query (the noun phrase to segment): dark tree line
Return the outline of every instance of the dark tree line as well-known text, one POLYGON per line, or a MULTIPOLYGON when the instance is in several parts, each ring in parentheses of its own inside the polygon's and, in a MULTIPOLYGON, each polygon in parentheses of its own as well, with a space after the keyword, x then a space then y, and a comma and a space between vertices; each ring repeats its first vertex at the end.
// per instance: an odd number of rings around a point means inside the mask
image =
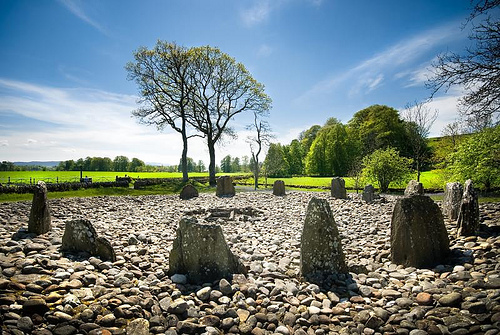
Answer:
POLYGON ((112 160, 107 157, 91 157, 81 158, 77 160, 71 160, 61 161, 55 169, 59 171, 105 171, 128 172, 138 172, 146 170, 146 164, 141 160, 137 158, 133 158, 130 160, 125 156, 117 156, 112 160))

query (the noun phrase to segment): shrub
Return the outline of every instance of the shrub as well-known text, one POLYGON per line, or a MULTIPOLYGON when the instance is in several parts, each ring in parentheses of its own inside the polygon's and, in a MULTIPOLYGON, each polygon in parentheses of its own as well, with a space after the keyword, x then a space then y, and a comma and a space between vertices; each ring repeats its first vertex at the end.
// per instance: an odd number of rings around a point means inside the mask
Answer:
POLYGON ((377 150, 363 159, 363 177, 367 180, 378 184, 381 192, 386 192, 388 189, 391 182, 403 183, 410 179, 412 159, 401 157, 396 149, 389 147, 390 148, 377 150))

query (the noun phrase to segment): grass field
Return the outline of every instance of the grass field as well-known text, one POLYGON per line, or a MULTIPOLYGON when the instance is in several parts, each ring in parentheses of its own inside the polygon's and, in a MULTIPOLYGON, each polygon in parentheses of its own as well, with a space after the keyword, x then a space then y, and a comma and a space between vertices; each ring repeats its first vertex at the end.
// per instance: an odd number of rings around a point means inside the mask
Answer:
MULTIPOLYGON (((48 198, 76 197, 105 196, 118 196, 131 195, 129 196, 160 194, 172 194, 179 193, 184 184, 180 182, 176 184, 149 186, 142 190, 135 190, 132 188, 108 188, 86 189, 64 192, 48 192, 48 198)), ((0 183, 6 183, 9 176, 12 182, 29 182, 32 177, 32 182, 43 180, 48 182, 63 181, 78 181, 80 176, 78 171, 18 171, 14 172, 0 172, 0 183)), ((268 187, 271 188, 275 180, 283 180, 288 189, 293 189, 293 186, 309 186, 308 190, 315 191, 324 191, 324 188, 329 188, 331 184, 331 177, 294 177, 290 178, 267 178, 268 187)), ((166 172, 154 173, 110 172, 87 172, 83 171, 83 176, 87 176, 96 182, 101 181, 114 181, 116 176, 122 177, 126 175, 136 178, 182 178, 182 173, 170 173, 166 172)), ((443 170, 424 171, 421 175, 421 180, 425 189, 442 190, 446 182, 446 177, 443 170)), ((9 201, 20 201, 32 199, 32 194, 0 194, 0 202, 9 201)), ((210 187, 206 184, 201 184, 195 181, 195 185, 200 192, 215 192, 215 189, 210 187)), ((485 197, 481 197, 479 202, 500 202, 500 197, 494 195, 485 197)), ((355 186, 353 178, 345 177, 346 187, 351 189, 355 186)), ((208 173, 190 173, 188 177, 208 177, 208 173)), ((250 190, 253 181, 250 175, 246 181, 250 190)), ((442 200, 442 195, 433 195, 433 200, 442 200)), ((260 178, 259 183, 264 184, 266 179, 260 178)), ((241 175, 241 173, 235 173, 234 175, 241 175)), ((392 188, 397 185, 391 185, 392 188)))
MULTIPOLYGON (((32 183, 41 180, 48 182, 77 182, 80 178, 80 171, 0 171, 0 183, 6 183, 10 181, 12 183, 30 183, 30 179, 32 183)), ((182 173, 160 172, 123 172, 83 171, 82 176, 91 178, 95 182, 114 181, 117 175, 119 177, 129 176, 133 178, 182 178, 182 173)), ((189 173, 189 177, 208 177, 208 173, 189 173)), ((240 175, 242 173, 235 173, 236 175, 240 175)))

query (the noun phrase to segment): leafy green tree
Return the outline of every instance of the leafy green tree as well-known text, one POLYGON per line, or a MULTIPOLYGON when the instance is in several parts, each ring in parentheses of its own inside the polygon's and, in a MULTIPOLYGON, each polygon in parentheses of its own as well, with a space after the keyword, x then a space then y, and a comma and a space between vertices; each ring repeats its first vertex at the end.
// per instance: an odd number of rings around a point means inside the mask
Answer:
POLYGON ((234 172, 239 172, 241 171, 240 160, 238 157, 234 157, 231 162, 231 171, 234 172))
POLYGON ((289 164, 286 159, 285 153, 281 144, 277 143, 271 143, 268 150, 264 163, 268 176, 273 177, 285 177, 289 176, 289 164))
POLYGON ((303 160, 304 154, 301 142, 296 139, 289 144, 287 152, 287 159, 289 163, 289 175, 302 175, 304 172, 304 165, 303 160))
POLYGON ((221 161, 220 167, 223 173, 228 173, 232 172, 232 165, 231 163, 232 159, 230 155, 226 155, 221 161))
POLYGON ((129 159, 125 156, 116 156, 114 160, 113 161, 113 167, 114 171, 121 172, 125 172, 128 170, 129 164, 129 159))
POLYGON ((230 128, 230 122, 236 115, 246 112, 267 112, 271 107, 271 98, 265 94, 263 85, 255 80, 243 64, 236 62, 233 58, 216 48, 208 46, 189 49, 193 60, 192 65, 193 105, 192 103, 193 113, 190 123, 206 138, 210 160, 209 165, 209 185, 216 185, 215 172, 215 144, 219 142, 224 135, 235 137, 234 131, 230 128))
POLYGON ((197 166, 197 172, 204 172, 206 168, 204 162, 201 160, 199 160, 197 166))
POLYGON ((362 148, 362 156, 366 156, 378 149, 390 147, 395 147, 403 156, 408 156, 408 140, 405 129, 404 121, 400 119, 398 111, 393 108, 383 105, 373 105, 355 113, 352 119, 348 122, 348 126, 352 132, 360 141, 362 148))
POLYGON ((408 158, 401 157, 395 148, 390 147, 386 149, 379 149, 363 159, 364 168, 363 171, 363 175, 367 180, 378 184, 381 192, 387 192, 391 182, 402 183, 408 181, 410 177, 412 160, 408 158))
POLYGON ((300 133, 299 136, 298 140, 299 140, 302 146, 303 154, 302 159, 305 160, 305 158, 309 151, 311 146, 315 139, 321 127, 320 125, 313 125, 308 129, 300 133))
POLYGON ((324 127, 318 133, 306 157, 306 173, 312 175, 329 176, 333 175, 338 176, 346 176, 351 165, 352 160, 356 157, 358 149, 356 145, 356 141, 349 136, 347 127, 337 120, 333 118, 328 120, 324 127))
POLYGON ((246 173, 246 172, 250 172, 250 164, 249 157, 246 155, 242 157, 241 162, 241 167, 242 171, 246 173))
POLYGON ((475 184, 488 191, 492 188, 500 186, 500 125, 493 128, 489 128, 482 131, 469 137, 460 144, 456 152, 450 154, 451 163, 448 167, 452 174, 454 179, 459 180, 463 182, 467 179, 472 179, 475 184))
POLYGON ((137 172, 139 171, 146 166, 144 162, 141 160, 137 158, 132 158, 131 162, 129 164, 129 171, 133 172, 137 172))

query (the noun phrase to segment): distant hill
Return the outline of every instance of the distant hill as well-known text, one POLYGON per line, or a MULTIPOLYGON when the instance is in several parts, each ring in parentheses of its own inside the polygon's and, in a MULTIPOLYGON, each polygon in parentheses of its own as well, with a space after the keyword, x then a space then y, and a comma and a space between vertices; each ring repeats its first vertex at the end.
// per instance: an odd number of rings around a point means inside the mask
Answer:
POLYGON ((36 166, 51 167, 55 167, 61 162, 59 161, 30 161, 28 162, 14 162, 14 165, 19 166, 36 166))

